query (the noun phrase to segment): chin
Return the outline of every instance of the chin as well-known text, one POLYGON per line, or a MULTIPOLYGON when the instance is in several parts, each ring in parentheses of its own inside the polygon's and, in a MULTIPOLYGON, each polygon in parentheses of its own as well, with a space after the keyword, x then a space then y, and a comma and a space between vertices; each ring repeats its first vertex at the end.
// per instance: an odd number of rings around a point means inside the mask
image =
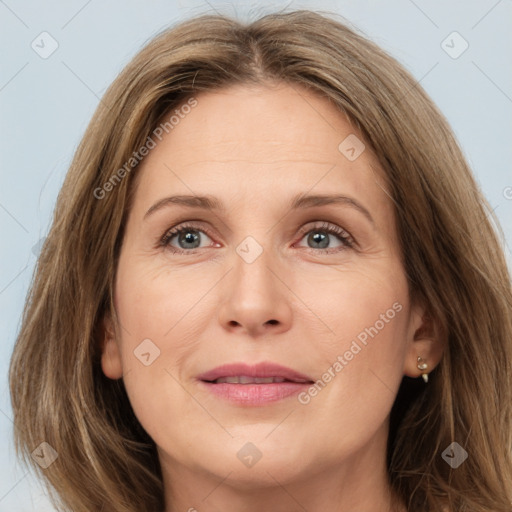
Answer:
MULTIPOLYGON (((223 445, 213 441, 214 449, 210 449, 206 446, 194 455, 194 459, 192 471, 204 472, 222 479, 227 477, 226 483, 242 491, 268 487, 275 487, 277 481, 282 484, 303 478, 320 466, 321 458, 314 462, 310 454, 306 454, 291 441, 287 444, 280 442, 271 442, 262 436, 258 437, 263 441, 248 441, 248 436, 242 438, 232 439, 223 445)), ((186 463, 188 466, 191 462, 190 458, 186 463)))

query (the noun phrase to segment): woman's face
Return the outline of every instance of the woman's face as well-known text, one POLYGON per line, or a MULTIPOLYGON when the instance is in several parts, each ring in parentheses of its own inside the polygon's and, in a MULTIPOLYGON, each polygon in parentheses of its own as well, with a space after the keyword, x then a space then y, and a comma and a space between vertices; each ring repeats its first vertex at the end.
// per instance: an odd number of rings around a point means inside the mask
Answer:
POLYGON ((104 373, 111 378, 123 377, 128 395, 139 421, 157 445, 165 474, 178 478, 187 471, 229 478, 232 484, 241 486, 290 481, 354 460, 381 461, 386 446, 388 416, 404 373, 417 377, 416 360, 423 346, 414 334, 421 324, 421 312, 411 307, 399 249, 393 209, 377 160, 355 130, 329 102, 297 86, 280 85, 276 87, 240 85, 196 96, 197 105, 179 111, 179 119, 149 153, 136 172, 140 174, 123 241, 115 285, 115 303, 120 323, 120 338, 106 340, 102 361, 104 373))

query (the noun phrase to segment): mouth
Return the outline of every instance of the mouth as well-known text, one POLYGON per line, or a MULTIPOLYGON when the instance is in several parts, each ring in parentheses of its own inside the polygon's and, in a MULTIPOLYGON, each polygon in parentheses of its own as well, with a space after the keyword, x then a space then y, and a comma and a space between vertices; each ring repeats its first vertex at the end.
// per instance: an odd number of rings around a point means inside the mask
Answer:
POLYGON ((216 379, 213 381, 205 381, 216 384, 222 383, 235 384, 266 384, 288 382, 305 383, 309 381, 305 380, 290 380, 283 377, 254 377, 242 375, 242 376, 221 377, 216 379))
POLYGON ((250 365, 243 363, 236 363, 220 366, 196 377, 202 386, 215 396, 236 405, 249 406, 261 406, 292 397, 315 382, 308 376, 286 367, 272 363, 260 363, 256 365, 250 365))

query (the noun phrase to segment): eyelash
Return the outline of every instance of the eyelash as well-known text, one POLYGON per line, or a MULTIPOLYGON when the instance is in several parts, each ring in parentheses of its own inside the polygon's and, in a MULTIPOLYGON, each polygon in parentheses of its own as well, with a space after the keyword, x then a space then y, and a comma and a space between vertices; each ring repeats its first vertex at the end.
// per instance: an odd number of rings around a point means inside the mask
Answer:
MULTIPOLYGON (((339 238, 343 245, 342 247, 322 249, 308 248, 304 248, 307 250, 326 254, 330 254, 342 251, 348 248, 354 248, 355 242, 351 235, 343 229, 333 224, 324 221, 321 225, 305 226, 299 230, 300 240, 307 234, 311 232, 322 232, 335 235, 339 238)), ((189 231, 200 231, 206 234, 209 238, 213 238, 208 229, 193 223, 184 223, 176 227, 172 228, 165 233, 161 239, 159 245, 169 249, 172 253, 179 254, 195 254, 199 248, 188 250, 178 249, 170 245, 170 240, 176 236, 189 231)))

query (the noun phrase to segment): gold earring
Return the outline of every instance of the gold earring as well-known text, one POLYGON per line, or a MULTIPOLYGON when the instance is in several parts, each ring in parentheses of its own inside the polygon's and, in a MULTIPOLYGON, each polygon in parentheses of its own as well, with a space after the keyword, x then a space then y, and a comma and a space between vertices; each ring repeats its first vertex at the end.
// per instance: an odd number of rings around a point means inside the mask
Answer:
MULTIPOLYGON (((418 363, 417 366, 419 370, 425 370, 428 368, 428 364, 424 362, 422 358, 419 355, 417 359, 418 363)), ((422 373, 422 375, 421 375, 425 383, 428 383, 428 373, 422 373)))

